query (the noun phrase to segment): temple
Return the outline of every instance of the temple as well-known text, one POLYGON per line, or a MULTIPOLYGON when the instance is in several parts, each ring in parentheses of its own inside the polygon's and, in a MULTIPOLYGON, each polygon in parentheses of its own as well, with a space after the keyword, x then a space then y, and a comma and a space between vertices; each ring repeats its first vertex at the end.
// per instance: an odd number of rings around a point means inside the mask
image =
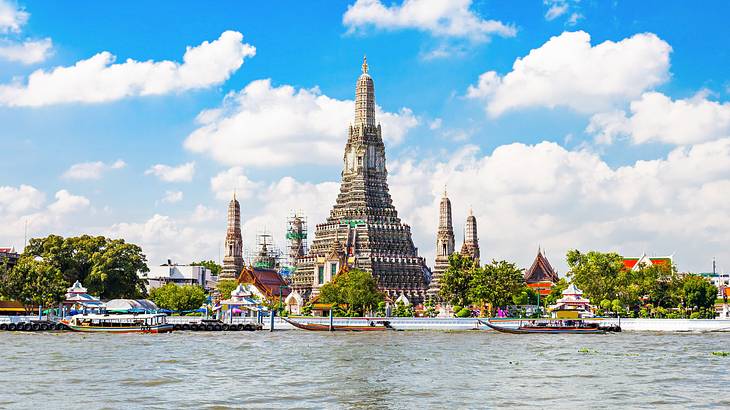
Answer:
POLYGON ((558 274, 555 271, 543 253, 541 249, 538 249, 537 255, 531 267, 526 271, 524 276, 526 285, 536 291, 542 296, 549 295, 553 285, 559 280, 558 274))
POLYGON ((220 275, 220 279, 234 279, 238 277, 244 267, 242 254, 243 250, 243 244, 241 232, 240 217, 240 206, 234 193, 233 197, 229 204, 228 211, 228 224, 225 242, 225 250, 223 262, 223 267, 220 275))
POLYGON ((402 222, 392 202, 388 187, 385 150, 380 123, 376 125, 374 83, 368 72, 368 61, 364 60, 356 88, 354 124, 350 125, 343 160, 340 191, 328 218, 323 223, 316 225, 313 243, 307 254, 297 259, 296 269, 292 277, 292 288, 306 300, 319 293, 320 287, 335 276, 345 266, 370 271, 377 280, 380 289, 393 299, 404 293, 412 302, 424 300, 430 273, 412 240, 410 226, 402 222))
POLYGON ((472 210, 470 208, 466 223, 464 237, 464 241, 460 251, 460 255, 471 257, 479 265, 480 257, 480 252, 477 231, 477 223, 476 218, 473 214, 472 210))
POLYGON ((436 245, 436 255, 433 273, 427 293, 428 297, 437 299, 440 291, 440 283, 441 277, 449 265, 449 256, 454 253, 455 245, 454 235, 452 221, 452 212, 450 199, 448 197, 445 190, 440 202, 439 213, 439 227, 437 232, 436 245))
POLYGON ((666 265, 671 267, 673 263, 673 257, 672 255, 664 257, 648 257, 645 252, 639 257, 624 257, 623 262, 625 267, 630 270, 639 270, 642 266, 646 267, 654 265, 666 265))

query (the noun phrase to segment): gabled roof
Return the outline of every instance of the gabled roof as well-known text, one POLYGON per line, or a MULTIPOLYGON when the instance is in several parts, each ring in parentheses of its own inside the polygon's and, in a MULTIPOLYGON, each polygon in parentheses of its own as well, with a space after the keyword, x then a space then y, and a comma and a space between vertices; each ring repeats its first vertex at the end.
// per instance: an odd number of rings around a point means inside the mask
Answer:
POLYGON ((544 282, 548 281, 554 283, 558 281, 559 279, 557 274, 550 264, 546 257, 542 253, 540 249, 539 249, 535 260, 530 268, 525 273, 525 282, 529 284, 531 283, 544 282))
POLYGON ((662 257, 649 257, 644 253, 639 257, 624 257, 623 260, 624 266, 628 269, 637 269, 642 264, 647 266, 658 265, 670 265, 674 262, 672 256, 662 257))
POLYGON ((245 267, 242 271, 238 279, 239 283, 249 283, 255 286, 258 290, 269 298, 279 297, 280 293, 282 297, 288 296, 291 291, 287 283, 283 278, 276 270, 253 267, 245 267))

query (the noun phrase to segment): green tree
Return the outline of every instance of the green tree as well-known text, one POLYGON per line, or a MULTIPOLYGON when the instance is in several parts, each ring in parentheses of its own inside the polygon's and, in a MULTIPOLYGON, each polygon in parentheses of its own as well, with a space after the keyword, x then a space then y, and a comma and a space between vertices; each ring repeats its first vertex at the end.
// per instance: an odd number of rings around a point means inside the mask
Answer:
POLYGON ((220 292, 220 296, 222 300, 230 299, 232 291, 235 290, 238 285, 237 281, 232 279, 224 279, 217 282, 216 289, 220 292))
POLYGON ((453 253, 449 258, 449 265, 440 279, 440 291, 439 296, 450 304, 463 306, 470 304, 470 292, 474 275, 479 269, 478 263, 468 256, 463 256, 458 253, 453 253))
POLYGON ((377 281, 369 272, 357 269, 353 269, 341 273, 335 277, 335 279, 321 287, 319 300, 324 303, 331 303, 337 305, 343 304, 348 306, 348 310, 357 314, 362 315, 366 312, 375 310, 383 299, 382 293, 378 290, 377 281))
MULTIPOLYGON (((717 293, 717 288, 713 285, 707 279, 697 275, 689 274, 682 277, 682 286, 681 290, 686 306, 691 309, 699 311, 703 309, 708 310, 712 310, 711 316, 714 318, 714 306, 717 293)), ((710 316, 708 312, 705 316, 710 316)))
POLYGON ((212 275, 215 276, 219 276, 220 273, 223 267, 212 260, 206 260, 208 261, 192 262, 191 261, 190 265, 195 266, 203 266, 209 269, 210 269, 212 275))
POLYGON ((470 299, 478 303, 490 305, 490 316, 493 314, 494 308, 505 306, 511 303, 514 296, 518 294, 524 289, 525 285, 523 271, 514 264, 506 261, 493 261, 482 268, 476 269, 470 283, 469 291, 470 299))
POLYGON ((198 309, 204 302, 206 298, 205 292, 200 286, 194 285, 189 285, 179 286, 172 283, 169 283, 161 287, 150 290, 150 299, 160 308, 178 311, 186 311, 198 309))
POLYGON ((0 294, 11 300, 15 300, 27 307, 37 305, 52 306, 62 301, 68 284, 64 279, 60 270, 41 260, 37 260, 29 255, 23 255, 18 261, 15 267, 4 274, 0 279, 0 294))
POLYGON ((567 260, 570 271, 569 275, 573 283, 584 292, 585 296, 592 300, 615 299, 619 297, 619 290, 622 280, 626 278, 621 276, 625 270, 622 257, 616 253, 604 253, 592 251, 584 254, 577 250, 570 250, 567 254, 567 260))
POLYGON ((400 301, 398 301, 393 312, 393 316, 398 317, 413 317, 414 315, 414 310, 412 305, 411 304, 407 305, 400 301))
POLYGON ((538 296, 537 292, 533 289, 525 286, 520 292, 513 296, 512 300, 513 304, 518 305, 536 305, 538 302, 538 296))
POLYGON ((557 283, 555 283, 551 290, 550 294, 543 299, 541 299, 541 303, 543 306, 555 304, 562 296, 563 291, 568 288, 569 284, 566 278, 560 278, 557 283))
POLYGON ((139 277, 139 273, 149 272, 146 262, 146 257, 139 246, 127 243, 121 239, 107 241, 106 245, 92 256, 92 270, 84 280, 84 284, 90 292, 98 295, 103 299, 126 298, 137 298, 146 296, 145 281, 139 277))

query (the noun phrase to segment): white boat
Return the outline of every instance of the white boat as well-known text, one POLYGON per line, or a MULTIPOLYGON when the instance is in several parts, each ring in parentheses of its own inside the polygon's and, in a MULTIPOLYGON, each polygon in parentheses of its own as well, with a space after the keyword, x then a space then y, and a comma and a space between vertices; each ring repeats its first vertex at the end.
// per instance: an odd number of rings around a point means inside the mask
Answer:
POLYGON ((154 314, 79 314, 61 322, 73 331, 86 332, 136 333, 158 333, 171 332, 173 329, 173 325, 167 322, 167 318, 166 314, 156 313, 154 314))

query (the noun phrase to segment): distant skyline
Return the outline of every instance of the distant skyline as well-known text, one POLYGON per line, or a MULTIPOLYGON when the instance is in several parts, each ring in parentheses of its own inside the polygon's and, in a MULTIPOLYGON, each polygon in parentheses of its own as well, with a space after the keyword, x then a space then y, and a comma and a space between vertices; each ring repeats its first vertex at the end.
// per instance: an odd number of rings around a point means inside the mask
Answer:
POLYGON ((26 221, 29 236, 95 234, 124 238, 143 247, 150 265, 218 258, 226 230, 226 208, 235 188, 241 207, 245 249, 254 248, 256 233, 267 229, 283 247, 286 218, 295 208, 305 213, 311 230, 325 219, 337 194, 348 125, 353 121, 355 84, 365 54, 375 83, 378 122, 382 123, 392 197, 403 221, 411 225, 416 245, 433 268, 439 201, 445 185, 452 201, 457 250, 470 206, 478 220, 482 261, 507 259, 528 268, 540 246, 561 275, 565 274, 567 249, 615 251, 627 256, 673 256, 681 271, 710 271, 714 256, 723 272, 730 269, 730 90, 727 16, 730 5, 717 0, 694 5, 680 1, 614 2, 554 0, 525 2, 406 0, 364 0, 270 3, 168 1, 112 3, 85 1, 71 3, 0 0, 0 140, 4 155, 0 164, 0 245, 22 249, 26 221))

